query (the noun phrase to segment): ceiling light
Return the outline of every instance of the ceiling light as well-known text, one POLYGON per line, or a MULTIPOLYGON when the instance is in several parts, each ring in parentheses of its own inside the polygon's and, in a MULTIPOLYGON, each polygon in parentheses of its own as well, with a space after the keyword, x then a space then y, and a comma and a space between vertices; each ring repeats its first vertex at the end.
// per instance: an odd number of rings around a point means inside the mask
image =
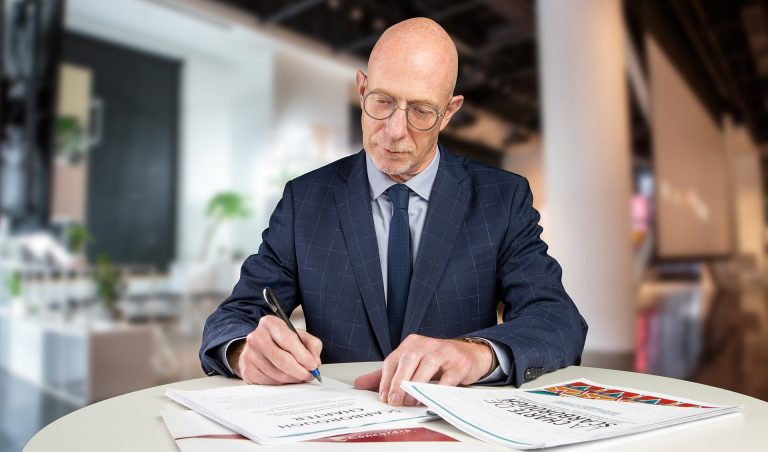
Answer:
POLYGON ((351 9, 350 13, 350 17, 353 21, 357 21, 361 20, 363 16, 363 12, 361 8, 357 7, 355 7, 351 9))

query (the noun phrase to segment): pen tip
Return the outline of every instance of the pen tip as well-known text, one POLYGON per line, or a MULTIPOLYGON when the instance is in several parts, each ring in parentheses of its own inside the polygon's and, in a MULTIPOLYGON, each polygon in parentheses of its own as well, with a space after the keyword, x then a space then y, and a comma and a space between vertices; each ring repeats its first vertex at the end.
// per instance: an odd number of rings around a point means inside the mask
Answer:
POLYGON ((319 375, 316 376, 316 377, 319 382, 322 383, 323 381, 322 382, 322 377, 319 375))

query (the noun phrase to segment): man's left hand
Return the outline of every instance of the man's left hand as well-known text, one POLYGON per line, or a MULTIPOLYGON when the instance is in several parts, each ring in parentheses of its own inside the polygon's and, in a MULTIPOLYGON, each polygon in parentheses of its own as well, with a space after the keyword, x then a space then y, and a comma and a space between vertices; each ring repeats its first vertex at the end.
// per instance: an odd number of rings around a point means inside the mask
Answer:
POLYGON ((396 406, 415 406, 418 402, 400 387, 401 381, 426 382, 438 380, 439 384, 452 386, 473 384, 488 374, 494 361, 491 346, 484 344, 462 342, 451 339, 439 339, 411 334, 385 359, 382 369, 357 377, 354 385, 356 389, 378 390, 380 401, 396 406))

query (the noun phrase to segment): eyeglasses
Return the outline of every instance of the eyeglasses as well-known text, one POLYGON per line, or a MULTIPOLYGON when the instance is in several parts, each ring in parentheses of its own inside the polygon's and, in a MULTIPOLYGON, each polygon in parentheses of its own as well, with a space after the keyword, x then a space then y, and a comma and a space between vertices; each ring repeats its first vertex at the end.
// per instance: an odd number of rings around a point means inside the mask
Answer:
POLYGON ((395 99, 385 94, 374 92, 370 92, 363 97, 363 109, 368 116, 376 120, 385 120, 391 117, 398 109, 405 110, 408 124, 415 129, 422 131, 426 131, 432 129, 437 123, 440 117, 444 116, 444 113, 439 113, 437 109, 429 104, 421 103, 410 104, 405 108, 399 107, 395 99))

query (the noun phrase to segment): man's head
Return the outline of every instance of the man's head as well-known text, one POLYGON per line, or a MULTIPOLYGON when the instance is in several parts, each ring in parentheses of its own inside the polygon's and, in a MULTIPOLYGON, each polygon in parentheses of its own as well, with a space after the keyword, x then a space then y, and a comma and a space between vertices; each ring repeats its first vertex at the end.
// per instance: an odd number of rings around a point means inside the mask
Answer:
MULTIPOLYGON (((396 24, 386 30, 379 39, 370 55, 368 65, 368 76, 358 70, 356 81, 362 108, 364 98, 371 93, 387 95, 397 103, 398 109, 387 119, 374 119, 363 111, 362 116, 363 145, 366 151, 378 168, 398 182, 404 182, 425 169, 433 158, 439 132, 443 130, 463 102, 463 96, 453 96, 458 67, 458 57, 455 45, 445 30, 432 20, 424 18, 413 18, 396 24), (408 122, 405 108, 415 104, 422 106, 431 106, 438 114, 435 125, 428 130, 420 130, 408 122)), ((410 114, 413 120, 417 112, 416 105, 410 114)))

